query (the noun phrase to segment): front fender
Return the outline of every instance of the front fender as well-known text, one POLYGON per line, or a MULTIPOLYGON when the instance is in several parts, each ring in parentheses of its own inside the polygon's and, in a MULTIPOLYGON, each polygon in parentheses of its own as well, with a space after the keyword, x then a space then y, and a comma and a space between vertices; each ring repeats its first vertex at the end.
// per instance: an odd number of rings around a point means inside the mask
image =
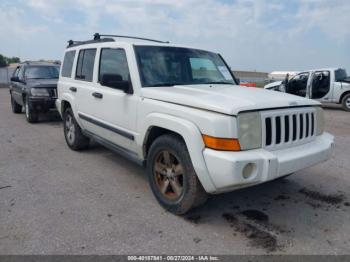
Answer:
POLYGON ((194 168, 199 180, 204 188, 208 193, 215 192, 215 187, 211 179, 206 165, 204 160, 203 151, 205 147, 201 134, 197 126, 193 123, 187 120, 173 116, 159 113, 151 113, 146 117, 142 123, 140 123, 139 130, 142 130, 142 132, 136 139, 141 149, 147 137, 148 130, 153 127, 158 127, 170 130, 181 135, 185 142, 194 168))

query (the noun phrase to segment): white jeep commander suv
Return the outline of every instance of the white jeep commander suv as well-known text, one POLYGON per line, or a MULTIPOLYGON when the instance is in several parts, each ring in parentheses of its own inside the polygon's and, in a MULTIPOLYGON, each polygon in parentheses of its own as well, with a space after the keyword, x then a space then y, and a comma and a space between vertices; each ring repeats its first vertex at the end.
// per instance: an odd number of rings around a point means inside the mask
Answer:
POLYGON ((79 42, 70 41, 65 53, 58 84, 58 97, 56 105, 63 119, 65 140, 72 150, 81 150, 87 148, 90 138, 142 165, 146 166, 152 191, 159 202, 164 208, 176 214, 181 214, 205 202, 208 193, 215 194, 255 185, 279 178, 326 160, 330 157, 332 151, 333 137, 324 131, 324 117, 319 102, 288 94, 267 91, 263 89, 240 87, 227 64, 219 54, 202 50, 171 45, 167 43, 153 40, 128 37, 109 36, 102 38, 100 34, 95 34, 94 40, 79 42))

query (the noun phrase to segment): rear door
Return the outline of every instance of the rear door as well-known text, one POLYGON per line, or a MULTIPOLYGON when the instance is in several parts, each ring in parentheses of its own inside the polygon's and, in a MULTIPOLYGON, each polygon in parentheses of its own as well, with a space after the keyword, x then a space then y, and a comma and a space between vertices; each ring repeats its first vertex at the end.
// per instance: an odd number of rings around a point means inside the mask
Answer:
POLYGON ((312 76, 311 87, 310 92, 310 98, 323 102, 331 101, 332 99, 332 92, 333 88, 331 88, 331 72, 327 70, 323 70, 319 71, 315 71, 312 76))

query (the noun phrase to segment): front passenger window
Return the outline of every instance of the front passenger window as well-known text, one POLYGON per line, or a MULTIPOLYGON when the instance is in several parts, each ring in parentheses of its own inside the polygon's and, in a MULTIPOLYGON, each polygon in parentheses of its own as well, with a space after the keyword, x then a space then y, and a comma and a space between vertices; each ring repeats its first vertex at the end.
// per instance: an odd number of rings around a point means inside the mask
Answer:
POLYGON ((292 94, 299 96, 304 97, 306 96, 309 73, 302 73, 297 75, 290 80, 289 81, 287 85, 286 92, 292 94))
POLYGON ((99 73, 99 81, 103 80, 102 79, 103 75, 107 76, 112 79, 116 81, 130 81, 129 70, 125 51, 122 49, 115 49, 105 48, 101 50, 100 66, 99 73))

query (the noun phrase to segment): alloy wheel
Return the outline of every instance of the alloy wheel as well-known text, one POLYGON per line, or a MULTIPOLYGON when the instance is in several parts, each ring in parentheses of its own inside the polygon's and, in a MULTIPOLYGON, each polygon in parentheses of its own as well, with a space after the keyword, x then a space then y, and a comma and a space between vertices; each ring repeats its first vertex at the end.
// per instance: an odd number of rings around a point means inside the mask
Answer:
POLYGON ((29 111, 29 106, 27 102, 25 102, 25 113, 28 120, 30 118, 29 111))
POLYGON ((67 141, 68 139, 69 144, 73 144, 75 139, 75 127, 74 125, 72 116, 69 113, 66 117, 65 122, 65 126, 67 141))
POLYGON ((154 165, 153 174, 155 179, 156 185, 159 191, 167 200, 174 201, 180 198, 183 194, 184 189, 183 185, 184 177, 183 171, 183 167, 179 160, 173 153, 168 150, 162 150, 156 156, 154 165))
POLYGON ((346 107, 350 109, 350 97, 348 97, 345 102, 346 107))

